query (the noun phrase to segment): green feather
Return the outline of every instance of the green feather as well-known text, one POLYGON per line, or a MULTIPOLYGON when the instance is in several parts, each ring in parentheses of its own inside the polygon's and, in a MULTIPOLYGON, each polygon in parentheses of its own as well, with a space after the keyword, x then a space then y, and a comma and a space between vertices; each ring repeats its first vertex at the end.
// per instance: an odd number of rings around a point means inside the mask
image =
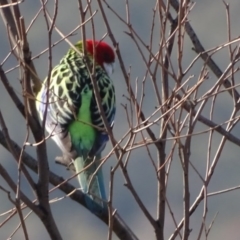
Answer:
POLYGON ((87 123, 91 123, 91 116, 90 107, 92 96, 92 91, 82 91, 81 98, 82 99, 81 103, 82 103, 77 115, 77 119, 71 123, 70 122, 69 129, 70 135, 74 146, 79 150, 84 149, 90 151, 93 146, 96 136, 96 131, 93 126, 87 123))
MULTIPOLYGON (((89 158, 88 155, 93 146, 96 139, 96 129, 92 125, 88 124, 91 123, 91 119, 90 106, 93 92, 86 87, 82 92, 81 97, 81 106, 78 112, 76 120, 72 122, 69 126, 69 131, 71 138, 73 144, 79 155, 74 161, 74 165, 77 173, 82 172, 78 176, 78 180, 82 188, 83 192, 91 194, 91 198, 98 204, 103 207, 103 202, 99 199, 105 198, 105 193, 104 186, 99 186, 99 176, 103 177, 102 174, 102 169, 99 169, 97 174, 92 178, 93 174, 96 170, 99 164, 99 161, 101 157, 100 155, 96 156, 95 159, 89 158), (81 171, 86 168, 87 170, 81 171), (88 185, 85 184, 88 183, 88 185)), ((94 209, 98 210, 100 209, 91 202, 91 207, 89 204, 89 208, 93 211, 94 209)))

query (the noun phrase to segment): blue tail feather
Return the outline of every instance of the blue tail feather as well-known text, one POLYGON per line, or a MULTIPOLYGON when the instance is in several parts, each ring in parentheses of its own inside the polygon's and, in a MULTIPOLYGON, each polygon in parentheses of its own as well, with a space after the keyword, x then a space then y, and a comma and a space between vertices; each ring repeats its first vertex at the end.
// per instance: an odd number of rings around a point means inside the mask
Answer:
POLYGON ((74 163, 76 170, 76 172, 81 172, 78 176, 78 180, 80 184, 81 188, 81 190, 86 194, 85 201, 86 199, 86 204, 89 210, 96 214, 101 213, 104 207, 105 209, 106 205, 106 196, 103 178, 103 173, 101 168, 97 169, 100 163, 101 155, 96 155, 95 159, 89 158, 84 159, 83 157, 79 157, 75 159, 74 163), (85 167, 87 169, 83 171, 82 171, 85 167), (98 171, 95 173, 96 169, 98 171), (87 166, 91 164, 91 166, 87 166), (93 163, 91 162, 94 161, 93 163))

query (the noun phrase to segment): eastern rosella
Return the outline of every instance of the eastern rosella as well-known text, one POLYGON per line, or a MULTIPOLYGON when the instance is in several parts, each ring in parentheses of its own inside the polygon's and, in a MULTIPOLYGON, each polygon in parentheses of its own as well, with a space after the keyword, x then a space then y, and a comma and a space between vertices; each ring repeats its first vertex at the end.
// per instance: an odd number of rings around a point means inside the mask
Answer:
POLYGON ((82 191, 86 193, 86 203, 89 209, 96 214, 99 210, 99 206, 103 207, 105 205, 100 199, 106 200, 106 196, 104 186, 102 169, 100 168, 90 182, 91 177, 100 164, 101 154, 109 138, 104 128, 104 124, 97 105, 93 90, 90 74, 86 64, 86 58, 87 56, 90 67, 90 73, 92 70, 93 62, 95 56, 95 78, 97 83, 104 112, 109 125, 113 127, 116 106, 115 105, 115 91, 113 83, 109 76, 113 71, 113 65, 115 58, 114 50, 106 43, 101 41, 86 40, 85 46, 87 55, 84 58, 83 42, 79 41, 75 46, 78 51, 71 48, 61 60, 59 64, 52 69, 50 77, 50 81, 45 80, 40 91, 37 95, 36 106, 42 121, 44 117, 46 113, 45 129, 52 135, 54 140, 62 151, 64 156, 73 162, 76 172, 82 171, 78 176, 82 191), (90 167, 86 168, 92 161, 93 163, 90 167), (93 200, 89 202, 89 197, 93 200))

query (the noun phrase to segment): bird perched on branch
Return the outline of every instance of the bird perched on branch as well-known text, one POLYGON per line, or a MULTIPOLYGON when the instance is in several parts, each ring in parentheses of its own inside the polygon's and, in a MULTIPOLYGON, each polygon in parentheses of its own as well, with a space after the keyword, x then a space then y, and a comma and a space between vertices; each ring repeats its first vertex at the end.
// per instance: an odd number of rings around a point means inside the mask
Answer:
POLYGON ((103 178, 103 174, 100 166, 101 153, 105 147, 109 138, 104 126, 104 123, 99 109, 98 108, 93 86, 92 81, 96 81, 103 111, 108 123, 112 128, 115 114, 115 91, 113 83, 109 76, 113 71, 113 65, 115 58, 114 50, 106 43, 101 41, 86 40, 85 44, 86 54, 84 56, 83 41, 79 41, 75 46, 75 48, 71 48, 61 60, 59 64, 52 69, 50 77, 43 82, 42 87, 37 96, 36 106, 42 121, 45 121, 45 127, 48 133, 52 135, 54 140, 63 152, 63 162, 73 163, 76 171, 81 173, 78 176, 82 191, 86 194, 86 204, 91 211, 97 214, 105 204, 100 199, 106 200, 103 178), (92 72, 96 74, 91 78, 92 72), (93 66, 95 66, 95 70, 93 72, 93 66), (90 197, 93 201, 89 200, 90 197))

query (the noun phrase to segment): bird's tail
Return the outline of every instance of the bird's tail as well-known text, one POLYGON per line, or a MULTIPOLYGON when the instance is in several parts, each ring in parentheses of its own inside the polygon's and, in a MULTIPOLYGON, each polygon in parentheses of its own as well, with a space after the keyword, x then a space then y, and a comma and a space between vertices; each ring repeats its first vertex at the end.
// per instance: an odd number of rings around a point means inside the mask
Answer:
POLYGON ((75 165, 76 172, 81 172, 78 176, 78 180, 80 184, 81 188, 82 191, 87 194, 86 197, 86 203, 89 209, 94 213, 100 213, 102 210, 106 205, 106 195, 104 185, 103 177, 102 168, 98 168, 100 163, 101 155, 97 155, 94 159, 89 157, 85 159, 81 156, 76 158, 74 162, 74 167, 75 165), (82 170, 85 169, 84 171, 82 170))

